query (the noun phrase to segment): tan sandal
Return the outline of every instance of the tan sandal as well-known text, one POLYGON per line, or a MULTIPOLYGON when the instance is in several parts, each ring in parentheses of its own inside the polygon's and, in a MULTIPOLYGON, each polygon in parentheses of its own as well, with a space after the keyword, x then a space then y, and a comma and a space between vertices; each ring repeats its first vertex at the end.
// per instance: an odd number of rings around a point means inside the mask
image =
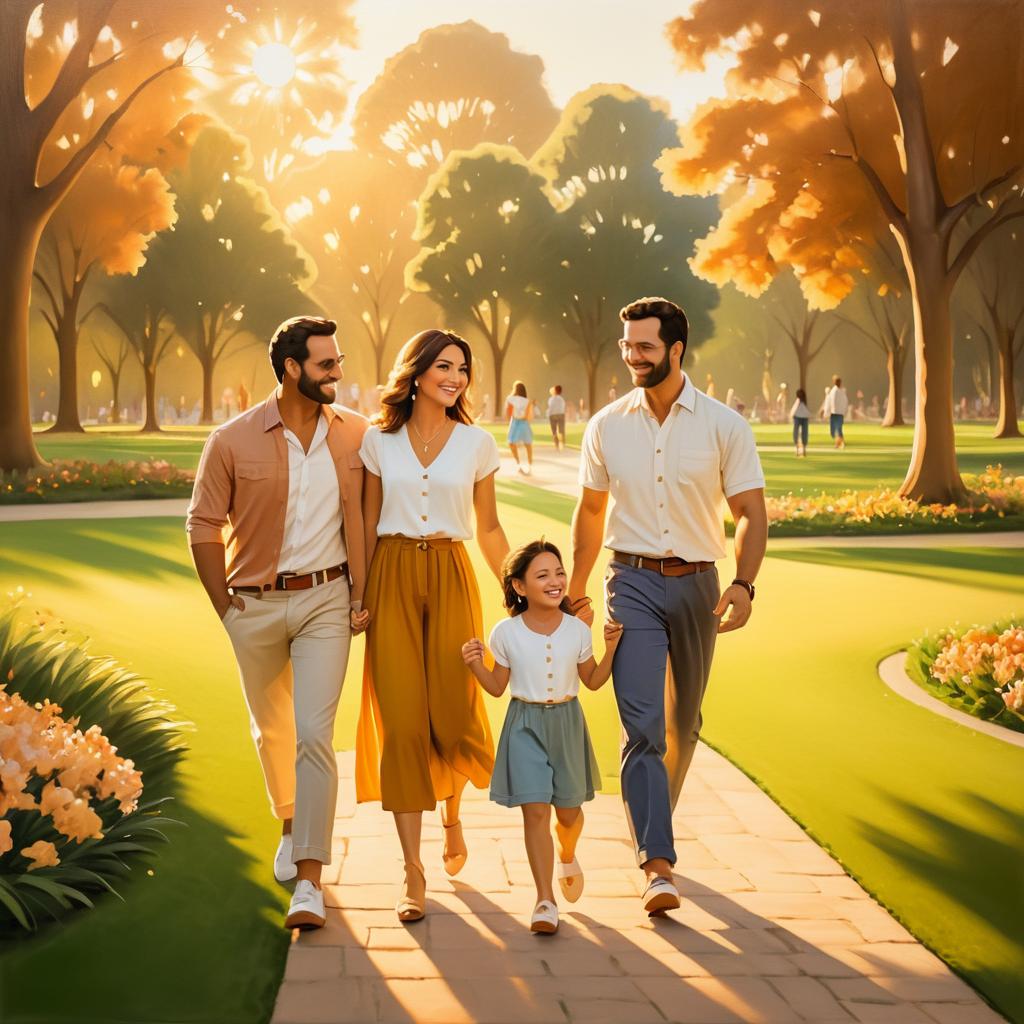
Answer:
POLYGON ((414 864, 406 863, 405 868, 405 884, 403 894, 396 905, 396 912, 400 921, 407 923, 421 920, 425 915, 426 880, 423 870, 414 864))
POLYGON ((452 878, 463 869, 468 857, 468 851, 464 839, 461 820, 451 825, 443 826, 444 832, 444 846, 442 857, 445 872, 452 878))

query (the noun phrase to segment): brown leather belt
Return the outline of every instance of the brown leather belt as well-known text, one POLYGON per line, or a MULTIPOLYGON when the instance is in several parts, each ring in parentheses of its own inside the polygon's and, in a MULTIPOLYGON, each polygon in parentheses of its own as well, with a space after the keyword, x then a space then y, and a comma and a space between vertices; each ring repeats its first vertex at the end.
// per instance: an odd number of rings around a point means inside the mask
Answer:
POLYGON ((246 594, 260 594, 268 590, 285 591, 295 591, 304 590, 333 581, 348 573, 348 562, 337 566, 300 575, 277 574, 273 584, 266 584, 262 586, 233 586, 229 589, 231 593, 246 594))
POLYGON ((614 551, 612 555, 613 561, 620 562, 635 568, 642 568, 657 572, 664 576, 677 577, 705 571, 714 568, 714 563, 705 561, 691 562, 678 557, 657 558, 614 551))

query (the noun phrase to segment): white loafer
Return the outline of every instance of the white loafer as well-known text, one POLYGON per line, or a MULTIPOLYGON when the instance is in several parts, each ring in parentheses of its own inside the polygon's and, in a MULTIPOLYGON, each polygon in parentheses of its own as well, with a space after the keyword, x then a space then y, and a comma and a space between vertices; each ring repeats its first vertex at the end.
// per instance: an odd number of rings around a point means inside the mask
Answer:
POLYGON ((575 857, 570 863, 556 862, 556 876, 562 893, 566 900, 571 903, 578 901, 583 892, 584 882, 584 876, 578 861, 575 857))
POLYGON ((656 877, 649 882, 642 896, 644 908, 650 915, 661 914, 668 910, 680 908, 680 899, 678 891, 670 879, 662 877, 656 877))
POLYGON ((326 922, 323 893, 312 881, 302 880, 297 883, 285 922, 285 928, 298 928, 302 930, 309 930, 323 927, 326 922))
POLYGON ((552 934, 556 932, 559 924, 557 907, 550 900, 540 900, 535 907, 531 921, 531 932, 542 934, 552 934))
POLYGON ((274 860, 273 869, 275 879, 280 882, 292 881, 297 875, 297 869, 293 861, 293 842, 291 834, 282 835, 274 860))

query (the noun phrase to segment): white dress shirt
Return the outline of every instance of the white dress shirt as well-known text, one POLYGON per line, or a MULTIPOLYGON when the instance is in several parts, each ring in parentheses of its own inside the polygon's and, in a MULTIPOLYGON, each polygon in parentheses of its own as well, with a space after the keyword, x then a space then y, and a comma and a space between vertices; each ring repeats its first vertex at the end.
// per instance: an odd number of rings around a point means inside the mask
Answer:
POLYGON ((382 479, 383 500, 377 531, 378 536, 399 535, 410 537, 445 537, 457 540, 470 540, 473 535, 473 484, 498 471, 500 458, 496 442, 490 433, 474 425, 456 423, 446 443, 427 468, 422 465, 414 453, 405 424, 395 433, 383 433, 378 427, 370 427, 364 435, 359 455, 366 469, 382 479))
POLYGON ((741 415, 696 389, 688 377, 662 425, 648 408, 644 389, 637 388, 599 411, 587 424, 582 447, 579 481, 582 486, 599 491, 609 491, 613 500, 607 523, 605 545, 612 550, 656 557, 678 556, 689 561, 713 561, 726 557, 722 499, 750 489, 764 488, 764 479, 751 427, 741 415))
POLYGON ((512 697, 533 702, 558 702, 577 696, 580 684, 578 665, 593 656, 591 630, 580 619, 563 613, 562 621, 554 633, 547 635, 532 631, 519 615, 500 621, 491 632, 488 645, 497 663, 510 669, 509 689, 512 697))
POLYGON ((291 430, 284 428, 288 454, 288 494, 283 541, 276 572, 303 574, 336 566, 346 561, 347 557, 342 528, 342 512, 337 474, 327 441, 328 426, 326 416, 320 415, 308 452, 304 451, 302 444, 291 430))
POLYGON ((549 397, 547 405, 547 415, 550 416, 564 415, 566 410, 566 403, 564 397, 558 394, 549 397))

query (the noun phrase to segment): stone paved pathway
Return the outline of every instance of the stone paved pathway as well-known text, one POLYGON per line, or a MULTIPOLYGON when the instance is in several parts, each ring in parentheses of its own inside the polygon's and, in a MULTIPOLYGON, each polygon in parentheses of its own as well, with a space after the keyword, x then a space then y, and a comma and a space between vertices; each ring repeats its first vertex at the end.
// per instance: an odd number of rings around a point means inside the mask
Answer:
POLYGON ((392 910, 401 874, 400 851, 391 820, 377 805, 355 805, 351 754, 339 754, 340 791, 334 841, 335 860, 325 878, 329 924, 320 932, 295 933, 273 1017, 274 1024, 421 1022, 425 1024, 531 1024, 684 1022, 690 1024, 861 1022, 865 1024, 986 1024, 1003 1020, 869 896, 756 786, 728 761, 701 744, 675 821, 683 908, 666 918, 651 920, 643 913, 620 799, 603 793, 589 805, 579 856, 586 874, 585 894, 576 905, 561 903, 561 930, 553 937, 531 935, 527 927, 534 896, 518 813, 496 806, 475 790, 467 790, 463 816, 471 858, 457 880, 448 880, 440 864, 441 837, 437 815, 424 816, 424 853, 429 882, 427 919, 407 927, 399 924, 392 910))

